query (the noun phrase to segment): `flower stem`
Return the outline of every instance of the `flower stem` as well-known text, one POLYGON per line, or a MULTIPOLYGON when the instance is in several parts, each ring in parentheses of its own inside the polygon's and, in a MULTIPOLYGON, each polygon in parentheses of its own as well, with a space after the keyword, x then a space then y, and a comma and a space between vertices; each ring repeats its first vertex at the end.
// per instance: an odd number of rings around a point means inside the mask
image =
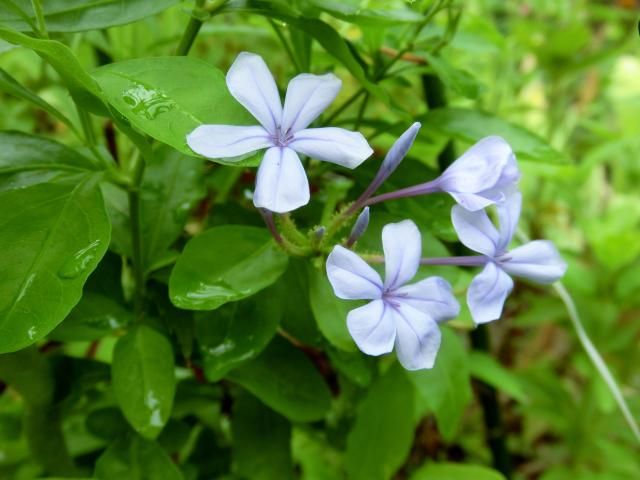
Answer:
POLYGON ((614 377, 587 333, 582 323, 574 301, 570 294, 561 282, 557 282, 552 286, 564 304, 572 324, 580 342, 594 366, 604 381, 615 400, 624 418, 636 439, 640 444, 640 428, 634 418, 614 377))
POLYGON ((205 10, 204 8, 205 0, 196 0, 195 5, 188 23, 178 46, 175 51, 175 55, 180 56, 187 56, 204 22, 203 18, 195 15, 196 12, 209 15, 209 17, 214 15, 224 8, 226 0, 219 1, 215 4, 205 10))
MULTIPOLYGON (((439 187, 436 180, 408 187, 402 189, 371 197, 362 202, 357 200, 354 205, 361 203, 358 207, 368 206, 389 200, 429 194, 440 191, 439 187)), ((361 198, 365 196, 364 193, 361 198)))

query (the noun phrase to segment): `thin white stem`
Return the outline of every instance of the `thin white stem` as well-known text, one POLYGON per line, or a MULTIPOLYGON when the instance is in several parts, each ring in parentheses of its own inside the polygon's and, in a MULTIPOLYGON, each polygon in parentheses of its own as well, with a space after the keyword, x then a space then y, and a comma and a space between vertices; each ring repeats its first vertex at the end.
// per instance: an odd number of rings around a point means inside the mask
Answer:
POLYGON ((570 294, 561 282, 557 282, 552 286, 563 302, 567 310, 569 317, 579 339, 588 356, 598 372, 607 385, 626 421, 639 443, 640 443, 640 429, 633 416, 615 379, 598 351, 588 335, 582 323, 574 301, 570 294))

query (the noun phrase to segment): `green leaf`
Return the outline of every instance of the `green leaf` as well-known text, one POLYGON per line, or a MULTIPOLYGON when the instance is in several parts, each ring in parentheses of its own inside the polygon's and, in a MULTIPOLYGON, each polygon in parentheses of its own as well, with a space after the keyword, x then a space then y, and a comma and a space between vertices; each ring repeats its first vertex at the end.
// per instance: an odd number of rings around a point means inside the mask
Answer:
POLYGON ((119 404, 127 420, 137 432, 147 438, 156 438, 168 420, 171 412, 176 386, 174 370, 174 355, 171 345, 165 336, 150 327, 142 325, 133 329, 118 341, 114 350, 112 368, 113 388, 119 404))
POLYGON ((311 269, 310 274, 309 285, 310 291, 309 295, 311 308, 319 329, 326 338, 335 346, 346 351, 356 351, 356 347, 348 331, 346 324, 346 319, 348 312, 357 306, 352 302, 342 300, 336 297, 326 276, 323 270, 311 269))
POLYGON ((15 389, 26 402, 24 413, 23 426, 26 435, 31 457, 53 474, 70 475, 77 473, 66 446, 63 435, 59 410, 53 407, 55 383, 54 375, 49 361, 35 348, 29 348, 13 353, 0 355, 0 379, 15 389))
POLYGON ((4 69, 0 68, 0 91, 4 92, 27 101, 40 108, 59 120, 66 125, 72 130, 77 133, 76 129, 72 122, 63 114, 61 112, 34 93, 23 86, 7 72, 4 69))
POLYGON ((433 369, 407 372, 408 377, 413 383, 418 393, 429 406, 435 415, 440 433, 447 440, 453 439, 458 427, 465 409, 472 397, 469 374, 468 357, 463 345, 455 333, 444 327, 442 331, 442 343, 433 369))
MULTIPOLYGON (((130 23, 158 13, 173 5, 177 4, 181 0, 155 0, 151 2, 147 0, 128 0, 124 2, 120 0, 47 0, 42 2, 46 25, 49 32, 76 32, 103 28, 130 23)), ((21 31, 30 31, 31 27, 27 21, 15 12, 5 6, 0 6, 0 23, 11 28, 21 31)), ((31 21, 35 22, 30 0, 12 0, 22 11, 27 12, 31 21)))
POLYGON ((568 161, 565 155, 555 149, 539 136, 521 127, 508 122, 486 112, 460 108, 438 108, 430 111, 420 116, 415 120, 422 122, 423 131, 433 130, 467 143, 473 143, 486 136, 493 135, 500 135, 511 145, 519 159, 536 161, 548 163, 564 163, 568 161))
POLYGON ((479 86, 475 78, 467 72, 456 68, 450 64, 443 58, 425 52, 424 55, 430 65, 443 83, 454 92, 470 99, 477 99, 479 92, 479 86))
POLYGON ((184 480, 184 476, 169 456, 156 442, 136 436, 131 435, 119 439, 112 443, 104 453, 97 459, 94 477, 98 480, 184 480))
POLYGON ((0 192, 0 250, 4 252, 3 271, 0 277, 0 352, 15 351, 41 339, 63 320, 80 299, 83 285, 107 250, 110 237, 110 228, 96 179, 92 175, 74 186, 52 184, 39 184, 22 189, 0 192))
POLYGON ((242 394, 234 403, 232 419, 233 451, 232 462, 232 470, 241 477, 253 480, 287 480, 293 478, 293 467, 291 457, 291 425, 287 420, 265 406, 249 394, 242 394))
POLYGON ((368 8, 362 8, 362 0, 310 0, 311 4, 342 20, 362 26, 383 27, 393 25, 411 23, 417 23, 423 20, 423 16, 416 11, 409 8, 402 8, 386 9, 366 7, 368 8))
POLYGON ((504 476, 498 472, 487 467, 472 465, 464 465, 452 463, 428 463, 417 470, 411 475, 410 480, 505 480, 504 476))
POLYGON ((82 66, 69 48, 60 42, 53 40, 38 39, 4 28, 0 27, 0 38, 14 44, 32 49, 55 69, 61 77, 75 99, 83 105, 90 105, 95 110, 103 109, 102 93, 97 83, 82 66))
MULTIPOLYGON (((188 57, 158 57, 131 60, 109 64, 94 71, 93 75, 102 88, 110 104, 139 130, 187 155, 196 156, 187 145, 185 136, 202 124, 254 125, 258 122, 229 94, 223 72, 204 61, 188 57)), ((222 162, 234 165, 246 165, 237 161, 222 162)))
POLYGON ((484 382, 509 395, 520 402, 526 403, 528 398, 523 386, 516 375, 511 371, 503 366, 491 356, 485 353, 476 351, 472 351, 469 356, 469 369, 472 376, 484 382))
POLYGON ((320 420, 327 414, 330 406, 330 393, 323 379, 306 355, 281 338, 276 338, 256 359, 232 371, 227 375, 228 379, 241 385, 257 397, 269 407, 293 421, 298 421, 302 422, 320 420))
POLYGON ((199 310, 213 310, 228 302, 237 301, 252 295, 275 282, 287 268, 288 256, 278 248, 266 229, 254 227, 229 225, 210 229, 189 241, 172 271, 169 284, 171 301, 180 308, 199 310))
POLYGON ((64 145, 45 138, 18 132, 0 132, 0 143, 2 147, 0 151, 0 191, 22 188, 39 183, 51 182, 72 185, 76 184, 89 174, 94 173, 96 168, 90 160, 64 145))
POLYGON ((346 480, 346 474, 344 470, 342 454, 334 446, 332 441, 324 437, 323 432, 311 429, 294 428, 292 438, 292 447, 294 459, 300 466, 302 470, 301 479, 306 480, 346 480))
POLYGON ((413 442, 414 430, 414 396, 412 386, 399 365, 395 363, 392 367, 373 383, 359 407, 355 423, 347 438, 346 462, 349 480, 386 480, 391 478, 407 457, 413 442))
POLYGON ((106 295, 93 292, 85 292, 79 303, 73 309, 66 319, 55 329, 49 335, 49 339, 61 341, 87 341, 98 340, 105 336, 112 335, 122 329, 133 320, 133 314, 122 305, 106 295))
POLYGON ((244 301, 228 304, 213 312, 198 316, 196 326, 196 333, 204 361, 204 369, 207 379, 211 381, 218 381, 232 369, 256 357, 266 346, 275 334, 283 313, 283 306, 281 302, 274 301, 275 286, 262 291, 252 298, 244 301))

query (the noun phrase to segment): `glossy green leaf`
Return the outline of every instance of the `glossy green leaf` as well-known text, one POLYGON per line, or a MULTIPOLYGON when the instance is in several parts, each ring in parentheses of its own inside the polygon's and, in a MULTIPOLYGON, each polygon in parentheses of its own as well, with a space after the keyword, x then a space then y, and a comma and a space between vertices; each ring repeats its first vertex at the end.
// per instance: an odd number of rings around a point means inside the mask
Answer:
POLYGON ((355 351, 356 347, 347 329, 346 322, 346 318, 349 311, 359 306, 353 302, 342 300, 336 297, 324 271, 316 269, 312 269, 310 273, 309 285, 310 291, 309 296, 312 311, 319 328, 322 333, 332 344, 341 349, 347 351, 355 351))
POLYGON ((395 364, 372 384, 365 398, 359 406, 355 423, 347 438, 346 464, 349 480, 386 480, 392 477, 408 456, 412 444, 415 424, 413 410, 414 399, 413 388, 399 365, 395 364))
POLYGON ((102 93, 97 83, 82 66, 71 50, 64 44, 55 40, 48 40, 31 37, 15 31, 0 27, 0 38, 14 44, 32 49, 56 70, 77 101, 86 106, 90 106, 94 109, 103 109, 102 93))
POLYGON ((322 377, 306 355, 281 338, 276 338, 271 343, 257 358, 242 366, 232 371, 227 375, 228 379, 239 384, 252 393, 272 409, 293 421, 298 421, 302 422, 320 420, 327 414, 330 404, 330 393, 327 386, 322 377))
POLYGON ((233 448, 232 469, 239 477, 255 480, 288 480, 293 478, 293 467, 291 457, 291 425, 287 420, 262 404, 252 396, 245 393, 235 400, 233 408, 232 421, 233 448))
POLYGON ((411 475, 410 480, 505 480, 504 476, 498 472, 487 467, 472 465, 465 465, 453 463, 428 463, 417 470, 411 475))
POLYGON ((223 226, 212 228, 190 240, 178 260, 171 274, 169 286, 171 301, 180 308, 199 310, 213 310, 228 302, 237 301, 252 295, 275 282, 286 269, 288 256, 278 248, 266 229, 246 226, 223 226))
POLYGON ((472 351, 469 355, 469 368, 471 376, 480 380, 507 394, 520 402, 527 402, 527 396, 523 386, 515 373, 500 364, 494 357, 482 352, 472 351))
POLYGON ((133 321, 133 314, 122 305, 108 296, 98 293, 85 291, 83 297, 63 322, 48 335, 50 339, 62 341, 85 341, 98 340, 105 336, 112 335, 121 330, 128 324, 133 321))
POLYGON ((63 320, 80 299, 83 285, 106 251, 109 243, 110 228, 99 189, 95 177, 87 177, 75 186, 52 184, 38 184, 22 189, 0 192, 0 248, 4 253, 3 272, 0 276, 0 352, 13 351, 33 343, 42 338, 63 320))
MULTIPOLYGON (((144 0, 46 0, 42 2, 48 32, 76 32, 103 28, 130 23, 158 13, 173 5, 177 4, 181 0, 155 0, 151 2, 144 0)), ((21 31, 31 31, 29 23, 20 15, 0 3, 0 23, 11 28, 21 31)), ((35 23, 35 19, 30 0, 12 0, 14 4, 24 12, 28 13, 30 20, 35 23)))
POLYGON ((142 325, 133 329, 118 341, 114 350, 112 367, 113 387, 118 402, 126 418, 135 430, 146 438, 156 438, 168 420, 171 412, 176 386, 173 351, 171 345, 166 337, 152 328, 142 325))
MULTIPOLYGON (((187 155, 196 156, 186 144, 186 136, 198 126, 204 124, 255 125, 257 121, 230 95, 227 88, 224 74, 213 66, 201 60, 188 57, 159 57, 124 61, 107 65, 94 71, 93 75, 102 88, 109 103, 139 130, 187 155)), ((235 165, 239 162, 228 162, 235 165)))
POLYGON ((461 108, 438 108, 430 111, 416 118, 422 123, 422 130, 433 130, 467 143, 473 143, 486 136, 493 135, 500 135, 510 144, 519 159, 536 161, 548 163, 563 163, 568 161, 564 154, 556 150, 552 146, 539 136, 525 129, 486 112, 461 108))
POLYGON ((426 370, 407 372, 408 377, 414 385, 418 393, 435 414, 439 430, 445 439, 451 440, 456 433, 465 409, 472 397, 469 374, 468 357, 463 345, 456 334, 445 327, 441 329, 443 337, 434 368, 426 370))
POLYGON ((278 326, 283 313, 283 304, 273 299, 278 290, 273 287, 264 290, 253 297, 243 301, 228 304, 212 312, 197 316, 196 334, 204 361, 204 369, 206 377, 211 381, 218 381, 229 371, 255 357, 261 352, 273 337, 278 326))
POLYGON ((15 189, 45 182, 75 184, 88 174, 95 172, 95 167, 90 160, 66 146, 51 140, 40 137, 19 132, 0 132, 0 143, 2 147, 0 151, 0 191, 15 189))
POLYGON ((184 476, 169 456, 156 442, 132 435, 121 438, 112 443, 104 453, 97 459, 94 476, 96 480, 184 480, 184 476))
POLYGON ((22 85, 6 71, 0 67, 0 91, 22 99, 40 108, 59 120, 70 128, 71 130, 76 131, 76 129, 72 122, 62 113, 43 99, 22 85))

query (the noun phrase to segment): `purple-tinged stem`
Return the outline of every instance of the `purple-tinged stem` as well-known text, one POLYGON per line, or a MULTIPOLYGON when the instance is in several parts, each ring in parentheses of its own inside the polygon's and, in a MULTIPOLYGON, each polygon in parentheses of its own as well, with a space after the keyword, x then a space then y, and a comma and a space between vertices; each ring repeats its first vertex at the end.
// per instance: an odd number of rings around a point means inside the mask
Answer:
POLYGON ((372 197, 366 200, 361 206, 368 206, 388 200, 392 200, 396 199, 428 194, 435 193, 440 191, 437 181, 433 180, 425 183, 413 186, 390 192, 372 197))
POLYGON ((276 227, 273 216, 273 212, 259 207, 259 211, 269 231, 277 243, 283 246, 284 242, 282 237, 276 227))
MULTIPOLYGON (((482 255, 478 255, 474 256, 463 256, 443 257, 423 258, 419 261, 421 265, 432 265, 455 266, 471 266, 469 267, 483 266, 491 260, 487 257, 482 255)), ((384 263, 384 255, 362 255, 363 259, 369 263, 379 264, 384 263)))
POLYGON ((420 265, 443 265, 466 266, 483 266, 490 260, 488 257, 481 255, 475 256, 458 256, 446 257, 424 258, 420 260, 420 265))

